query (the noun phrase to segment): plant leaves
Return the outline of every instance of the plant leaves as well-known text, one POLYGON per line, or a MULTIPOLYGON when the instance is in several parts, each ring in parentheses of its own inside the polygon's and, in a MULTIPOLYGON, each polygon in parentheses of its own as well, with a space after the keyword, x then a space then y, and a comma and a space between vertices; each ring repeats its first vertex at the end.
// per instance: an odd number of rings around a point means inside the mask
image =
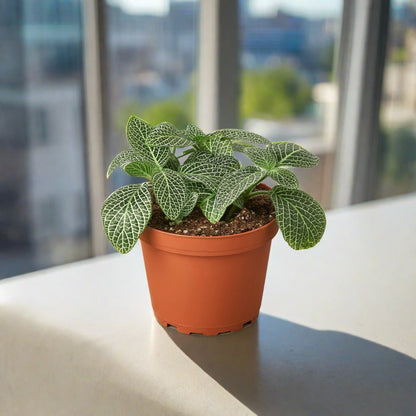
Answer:
POLYGON ((197 137, 205 136, 204 132, 198 127, 196 125, 192 124, 188 124, 185 130, 181 131, 183 132, 185 137, 191 140, 195 139, 197 137))
POLYGON ((167 162, 164 167, 175 171, 179 171, 181 166, 180 163, 176 157, 172 154, 171 154, 167 162))
POLYGON ((277 222, 287 243, 296 250, 307 249, 316 245, 321 239, 326 227, 326 219, 325 214, 321 206, 309 195, 302 190, 284 188, 280 186, 276 186, 270 192, 270 196, 275 208, 277 222))
POLYGON ((136 161, 138 162, 134 162, 130 163, 124 167, 125 172, 132 176, 139 177, 143 177, 149 180, 151 180, 155 172, 157 172, 158 168, 152 163, 147 161, 136 161))
POLYGON ((294 173, 285 168, 276 168, 268 172, 269 176, 277 183, 282 186, 289 188, 296 189, 299 187, 299 183, 298 179, 294 173))
POLYGON ((244 207, 245 201, 243 195, 241 195, 232 203, 235 205, 240 209, 243 209, 244 207))
POLYGON ((133 115, 129 117, 126 127, 126 133, 127 139, 132 148, 140 152, 142 148, 145 145, 149 135, 153 128, 150 124, 136 116, 133 115))
POLYGON ((252 145, 246 145, 234 142, 232 142, 232 146, 234 151, 240 152, 243 153, 247 147, 252 147, 252 145))
POLYGON ((127 151, 123 151, 116 156, 111 162, 108 168, 107 173, 107 179, 108 179, 116 168, 123 168, 128 164, 135 161, 142 161, 142 159, 141 154, 134 150, 125 150, 127 151))
POLYGON ((232 144, 230 139, 221 137, 220 135, 209 136, 205 144, 206 148, 215 156, 233 156, 233 149, 232 144))
POLYGON ((188 164, 199 163, 204 163, 213 159, 213 156, 209 151, 205 150, 198 150, 196 151, 191 153, 188 158, 187 158, 183 164, 184 167, 188 164))
POLYGON ((180 217, 180 219, 184 218, 190 214, 196 206, 198 199, 199 196, 197 192, 191 192, 182 210, 180 217))
POLYGON ((152 213, 152 201, 150 192, 147 183, 128 185, 120 188, 113 192, 104 202, 101 213, 105 233, 108 239, 115 249, 124 254, 129 252, 133 248, 141 234, 147 225, 152 213))
POLYGON ((214 208, 215 198, 215 194, 212 194, 208 196, 200 203, 200 207, 202 212, 207 219, 212 223, 214 223, 218 221, 216 218, 214 208))
POLYGON ((167 217, 174 221, 179 217, 187 200, 188 196, 186 185, 183 178, 180 173, 169 169, 165 169, 156 173, 153 178, 153 191, 157 202, 167 217))
POLYGON ((266 147, 274 156, 279 167, 299 167, 308 168, 316 166, 319 161, 319 158, 311 153, 301 146, 294 143, 281 141, 283 142, 276 142, 266 147))
POLYGON ((214 205, 212 209, 211 219, 207 218, 212 222, 216 222, 220 220, 229 205, 233 203, 239 196, 249 188, 259 182, 264 177, 264 171, 254 166, 247 166, 237 171, 228 173, 221 181, 218 187, 215 197, 214 205))
POLYGON ((270 144, 271 142, 267 139, 257 134, 240 129, 220 129, 222 130, 217 130, 212 133, 215 134, 219 134, 224 137, 226 137, 230 139, 234 142, 241 144, 246 144, 250 145, 255 144, 270 144))
POLYGON ((212 191, 203 184, 199 182, 190 181, 185 178, 185 182, 188 190, 190 193, 194 192, 198 194, 198 197, 197 204, 200 204, 201 201, 207 197, 212 194, 212 191))
POLYGON ((229 171, 233 171, 241 168, 241 165, 239 161, 233 156, 217 156, 211 159, 211 163, 220 166, 226 170, 229 171))
POLYGON ((153 128, 151 132, 148 134, 146 142, 150 147, 183 147, 192 145, 193 141, 185 137, 184 133, 178 129, 170 123, 166 122, 162 122, 153 128))
POLYGON ((212 191, 215 191, 220 181, 224 175, 228 173, 230 162, 227 158, 223 165, 218 163, 220 160, 216 158, 213 158, 212 154, 206 151, 197 151, 190 156, 184 163, 181 169, 182 173, 188 180, 202 183, 212 191))
POLYGON ((184 164, 181 169, 182 174, 189 180, 199 182, 203 184, 211 190, 214 191, 217 187, 220 181, 225 174, 229 171, 208 161, 202 162, 195 161, 184 164))
POLYGON ((253 162, 257 165, 267 170, 273 169, 276 165, 276 159, 273 153, 272 153, 267 149, 256 147, 248 147, 244 150, 244 154, 253 162))
POLYGON ((152 148, 147 145, 148 137, 153 128, 152 126, 136 116, 130 116, 126 128, 126 133, 128 141, 134 150, 140 155, 141 159, 155 164, 160 167, 163 167, 169 159, 170 153, 168 147, 156 147, 152 148))

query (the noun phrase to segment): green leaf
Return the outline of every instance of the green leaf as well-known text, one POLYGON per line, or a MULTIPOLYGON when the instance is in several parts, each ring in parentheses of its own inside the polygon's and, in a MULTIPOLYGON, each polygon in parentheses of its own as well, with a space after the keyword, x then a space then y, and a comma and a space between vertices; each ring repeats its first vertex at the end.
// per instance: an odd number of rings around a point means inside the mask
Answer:
POLYGON ((274 155, 267 149, 256 147, 249 147, 244 150, 244 154, 253 162, 257 165, 263 168, 268 170, 273 169, 276 165, 276 159, 274 155))
POLYGON ((209 151, 205 150, 199 150, 191 153, 188 158, 187 158, 183 164, 184 167, 188 164, 200 163, 204 163, 213 159, 213 156, 209 151))
POLYGON ((296 189, 289 189, 277 186, 270 191, 270 196, 275 208, 277 222, 282 232, 284 238, 291 247, 297 250, 310 248, 316 245, 320 240, 325 230, 326 224, 325 213, 319 204, 309 195, 303 191, 296 189))
POLYGON ((188 124, 185 130, 183 130, 184 136, 187 138, 191 140, 195 139, 197 137, 205 136, 204 132, 198 127, 196 125, 192 124, 188 124))
POLYGON ((193 192, 197 193, 198 197, 197 204, 200 204, 201 201, 207 197, 212 194, 212 191, 203 184, 198 182, 190 181, 185 178, 185 182, 188 190, 188 192, 193 193, 193 192))
POLYGON ((169 169, 165 169, 155 174, 153 178, 153 191, 157 202, 167 217, 174 221, 179 217, 186 202, 188 197, 188 194, 185 182, 180 173, 169 169))
POLYGON ((115 249, 124 254, 128 252, 133 248, 141 234, 147 225, 152 213, 152 199, 147 182, 140 184, 135 184, 122 187, 113 192, 104 202, 101 213, 105 233, 108 239, 115 249))
POLYGON ((246 144, 250 145, 255 144, 270 144, 271 142, 267 139, 257 134, 240 129, 223 129, 219 130, 213 131, 213 135, 217 133, 224 137, 226 137, 239 144, 246 144))
POLYGON ((193 141, 186 138, 183 132, 177 129, 170 123, 166 122, 162 122, 153 128, 153 130, 148 134, 147 139, 147 144, 152 147, 183 147, 192 145, 193 141))
POLYGON ((200 207, 202 212, 207 219, 212 223, 214 223, 218 221, 215 214, 214 208, 215 198, 215 194, 212 194, 208 196, 200 203, 200 207))
POLYGON ((116 156, 111 162, 108 168, 107 173, 107 178, 109 178, 114 170, 117 168, 123 168, 128 164, 135 161, 142 161, 142 159, 141 154, 134 150, 125 150, 127 151, 123 151, 116 156))
POLYGON ((220 181, 225 174, 227 174, 228 170, 209 161, 200 162, 198 161, 192 161, 184 164, 181 169, 182 174, 189 180, 199 182, 203 184, 211 190, 214 191, 217 187, 220 181))
POLYGON ((311 153, 301 146, 290 142, 276 142, 266 147, 274 156, 279 167, 299 167, 308 168, 316 166, 319 161, 319 158, 311 153))
POLYGON ((232 142, 232 146, 234 151, 240 152, 242 153, 249 147, 254 147, 251 145, 246 145, 234 142, 232 142))
POLYGON ((239 161, 233 156, 217 156, 211 159, 211 163, 212 163, 223 168, 228 171, 233 171, 241 168, 241 165, 239 161))
POLYGON ((184 218, 190 214, 196 206, 198 199, 199 196, 197 192, 192 192, 189 196, 184 206, 180 215, 180 219, 184 218))
POLYGON ((129 117, 126 127, 126 133, 127 139, 132 148, 138 151, 142 150, 143 146, 145 146, 149 135, 153 128, 150 124, 136 116, 133 115, 129 117))
POLYGON ((170 156, 169 147, 156 147, 152 148, 147 145, 148 136, 149 136, 153 128, 152 126, 136 116, 131 116, 127 122, 126 131, 128 141, 135 151, 140 155, 141 159, 155 164, 160 167, 164 167, 170 156))
POLYGON ((222 137, 218 135, 209 136, 209 137, 205 143, 206 148, 215 156, 233 156, 233 149, 232 144, 230 139, 222 137))
POLYGON ((240 209, 243 209, 245 204, 245 201, 243 195, 241 195, 232 203, 235 205, 240 209))
POLYGON ((136 162, 133 162, 124 167, 125 172, 132 176, 139 177, 143 177, 149 180, 151 180, 155 172, 157 172, 158 168, 152 163, 147 161, 140 161, 136 162))
POLYGON ((277 183, 282 186, 289 188, 296 189, 299 187, 299 183, 298 179, 294 173, 285 168, 276 168, 268 172, 269 176, 277 183))
POLYGON ((177 158, 172 154, 171 154, 167 162, 164 167, 175 171, 179 171, 181 166, 177 158))
POLYGON ((212 211, 211 218, 206 217, 212 222, 216 222, 220 220, 228 206, 234 202, 240 195, 252 186, 260 182, 264 175, 264 171, 254 166, 247 166, 235 172, 228 173, 221 181, 216 194, 214 204, 212 211))

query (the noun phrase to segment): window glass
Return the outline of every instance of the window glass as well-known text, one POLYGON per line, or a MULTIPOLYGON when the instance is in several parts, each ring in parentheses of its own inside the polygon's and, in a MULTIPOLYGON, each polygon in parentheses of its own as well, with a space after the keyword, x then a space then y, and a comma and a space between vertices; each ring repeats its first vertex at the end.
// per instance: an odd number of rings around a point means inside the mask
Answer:
POLYGON ((45 1, 29 0, 5 0, 0 3, 0 95, 0 164, 2 171, 0 178, 0 278, 30 271, 87 257, 90 253, 89 225, 85 161, 82 90, 82 52, 81 7, 80 1, 52 0, 45 1))
POLYGON ((381 129, 380 146, 380 169, 377 193, 377 197, 385 197, 416 191, 416 2, 406 0, 392 0, 391 5, 388 46, 383 83, 383 95, 380 113, 380 125, 381 129))
POLYGON ((241 127, 259 133, 273 141, 283 140, 292 141, 305 146, 309 150, 320 156, 320 165, 312 170, 298 170, 302 187, 325 206, 329 205, 336 123, 337 101, 337 88, 334 78, 335 69, 334 65, 341 26, 342 0, 319 0, 315 1, 293 0, 270 1, 266 0, 240 0, 241 50, 241 84, 240 113, 241 127))
MULTIPOLYGON (((184 128, 186 124, 194 120, 196 64, 196 53, 198 34, 199 1, 179 1, 157 0, 145 2, 134 2, 126 0, 107 0, 107 20, 108 70, 110 129, 110 135, 106 150, 106 164, 112 159, 114 155, 127 146, 125 135, 125 126, 129 115, 136 114, 153 125, 165 121, 170 121, 179 128, 184 128)), ((110 185, 113 189, 131 180, 128 176, 118 169, 112 176, 110 185)))

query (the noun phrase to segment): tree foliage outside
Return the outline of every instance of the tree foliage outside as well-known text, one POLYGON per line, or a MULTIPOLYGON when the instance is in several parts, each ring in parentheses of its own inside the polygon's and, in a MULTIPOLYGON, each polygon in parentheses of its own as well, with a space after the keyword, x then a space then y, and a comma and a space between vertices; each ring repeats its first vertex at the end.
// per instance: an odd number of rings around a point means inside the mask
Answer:
POLYGON ((243 72, 242 77, 241 113, 242 119, 254 117, 272 119, 281 119, 293 116, 301 115, 312 101, 311 90, 311 85, 292 67, 286 65, 268 69, 248 70, 243 72))
MULTIPOLYGON (((311 85, 292 67, 286 65, 269 69, 245 70, 242 74, 242 87, 240 103, 241 120, 254 117, 269 119, 280 119, 302 115, 312 102, 311 91, 311 85)), ((156 125, 164 121, 168 121, 180 128, 185 128, 194 118, 195 99, 192 88, 183 95, 145 104, 132 100, 127 100, 121 104, 117 113, 115 123, 117 130, 124 135, 125 124, 130 114, 139 114, 151 124, 156 125)))
POLYGON ((186 127, 192 120, 192 114, 187 103, 182 100, 176 101, 172 99, 162 101, 153 103, 145 108, 142 113, 142 117, 147 120, 151 125, 156 125, 166 120, 182 129, 186 127))

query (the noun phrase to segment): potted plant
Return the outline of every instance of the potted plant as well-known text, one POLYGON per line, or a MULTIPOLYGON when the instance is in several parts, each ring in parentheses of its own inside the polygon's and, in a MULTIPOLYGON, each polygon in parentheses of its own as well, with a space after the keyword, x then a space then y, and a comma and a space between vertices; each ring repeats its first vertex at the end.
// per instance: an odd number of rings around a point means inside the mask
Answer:
POLYGON ((105 201, 102 208, 102 221, 107 238, 119 253, 129 253, 140 237, 154 314, 163 326, 175 326, 180 332, 213 335, 240 329, 257 318, 261 303, 271 241, 279 229, 287 243, 296 250, 311 248, 319 242, 325 230, 326 222, 324 211, 312 197, 298 188, 298 178, 288 169, 294 167, 310 168, 318 164, 318 158, 299 145, 287 142, 271 142, 262 136, 239 129, 223 129, 207 134, 193 124, 181 131, 166 121, 154 127, 134 115, 127 122, 126 133, 131 149, 122 152, 115 157, 108 168, 107 177, 117 168, 122 168, 128 175, 144 178, 146 182, 127 185, 116 190, 105 201), (253 164, 242 165, 235 155, 235 151, 245 155, 253 164), (275 183, 271 189, 262 183, 268 176, 275 183))

